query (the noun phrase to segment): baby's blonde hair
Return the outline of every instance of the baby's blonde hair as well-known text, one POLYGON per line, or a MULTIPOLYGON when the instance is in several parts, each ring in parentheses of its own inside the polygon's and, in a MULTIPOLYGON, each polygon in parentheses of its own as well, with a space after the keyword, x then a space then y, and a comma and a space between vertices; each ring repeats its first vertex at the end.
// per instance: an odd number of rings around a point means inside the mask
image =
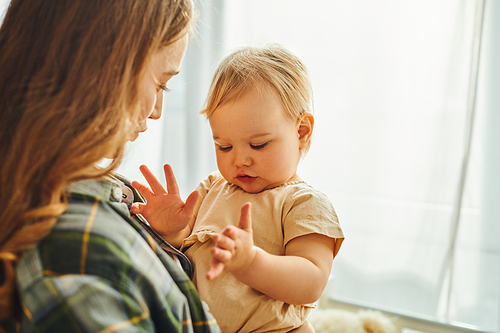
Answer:
MULTIPOLYGON (((264 47, 245 47, 234 52, 224 59, 215 72, 208 94, 206 108, 200 112, 209 119, 218 107, 236 98, 242 97, 245 93, 255 87, 263 84, 272 88, 278 94, 287 116, 293 121, 298 121, 305 112, 312 113, 312 90, 305 64, 289 50, 280 44, 272 44, 264 47)), ((310 140, 301 150, 302 156, 308 151, 310 144, 310 140)))

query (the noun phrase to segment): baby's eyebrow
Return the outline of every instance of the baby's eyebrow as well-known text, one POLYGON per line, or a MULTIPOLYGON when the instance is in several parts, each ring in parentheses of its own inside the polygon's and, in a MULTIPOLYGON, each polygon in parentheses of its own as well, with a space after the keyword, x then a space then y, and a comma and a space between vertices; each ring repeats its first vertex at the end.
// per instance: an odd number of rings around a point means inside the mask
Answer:
MULTIPOLYGON (((248 139, 249 140, 253 139, 268 136, 273 134, 271 133, 265 132, 267 133, 260 133, 251 135, 248 139)), ((220 139, 220 137, 216 135, 213 135, 213 139, 217 144, 216 140, 220 139)))
POLYGON ((252 139, 266 136, 270 135, 273 133, 269 133, 265 132, 267 133, 261 133, 255 134, 249 137, 249 139, 252 139))

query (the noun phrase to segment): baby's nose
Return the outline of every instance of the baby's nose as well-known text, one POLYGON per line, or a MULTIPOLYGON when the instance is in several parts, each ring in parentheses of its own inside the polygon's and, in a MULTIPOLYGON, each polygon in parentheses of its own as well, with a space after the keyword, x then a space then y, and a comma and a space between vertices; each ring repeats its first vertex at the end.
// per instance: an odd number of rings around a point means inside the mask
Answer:
POLYGON ((252 160, 250 156, 244 152, 239 151, 241 152, 236 152, 235 157, 235 162, 236 166, 240 167, 243 166, 248 166, 250 165, 252 160))

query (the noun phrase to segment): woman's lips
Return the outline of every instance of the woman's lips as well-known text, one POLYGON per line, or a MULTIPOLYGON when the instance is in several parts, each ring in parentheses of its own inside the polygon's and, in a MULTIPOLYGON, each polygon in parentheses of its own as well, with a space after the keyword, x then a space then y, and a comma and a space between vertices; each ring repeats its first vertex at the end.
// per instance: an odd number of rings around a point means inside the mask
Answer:
POLYGON ((236 177, 240 182, 244 183, 248 183, 252 182, 258 178, 246 175, 237 175, 236 177))

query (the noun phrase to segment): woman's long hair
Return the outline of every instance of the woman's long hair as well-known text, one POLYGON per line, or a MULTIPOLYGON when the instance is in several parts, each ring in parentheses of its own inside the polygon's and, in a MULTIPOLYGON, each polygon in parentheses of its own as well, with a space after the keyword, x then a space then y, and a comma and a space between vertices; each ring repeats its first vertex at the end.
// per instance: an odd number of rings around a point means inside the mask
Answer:
POLYGON ((66 208, 65 189, 68 183, 83 179, 95 179, 110 173, 121 161, 125 143, 140 114, 138 82, 151 55, 161 47, 172 43, 190 28, 192 23, 192 0, 12 0, 0 30, 0 202, 4 205, 0 212, 0 320, 10 316, 16 296, 15 264, 23 250, 33 247, 50 232, 58 217, 66 208), (113 161, 107 168, 99 169, 94 165, 103 158, 113 156, 113 161))

